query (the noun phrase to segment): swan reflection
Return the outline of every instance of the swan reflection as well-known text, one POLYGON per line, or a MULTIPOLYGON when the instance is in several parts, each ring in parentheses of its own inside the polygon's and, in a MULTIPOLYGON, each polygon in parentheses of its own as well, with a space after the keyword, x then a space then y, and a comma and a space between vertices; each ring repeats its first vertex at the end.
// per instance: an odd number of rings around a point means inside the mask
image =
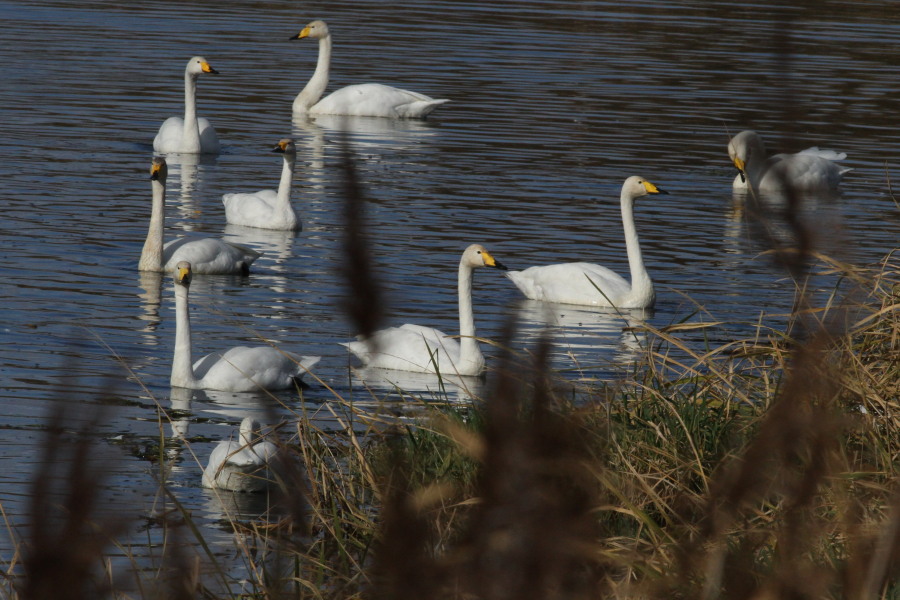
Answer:
MULTIPOLYGON (((452 402, 467 403, 479 398, 483 390, 484 382, 482 378, 443 374, 439 377, 432 373, 422 373, 375 368, 353 369, 353 386, 363 385, 369 394, 368 398, 374 401, 381 400, 408 400, 411 395, 426 402, 452 402)), ((363 402, 367 399, 365 395, 356 394, 354 398, 363 402)))
POLYGON ((653 313, 648 309, 622 309, 582 307, 577 305, 557 304, 528 300, 523 300, 518 307, 519 331, 520 341, 528 348, 535 347, 546 330, 549 330, 554 347, 551 364, 554 368, 566 370, 574 369, 584 375, 605 375, 619 367, 626 366, 635 360, 644 347, 645 335, 639 328, 653 313))
POLYGON ((201 209, 195 199, 195 193, 202 183, 202 174, 204 167, 215 166, 217 162, 217 156, 202 154, 167 154, 165 158, 169 169, 169 175, 170 181, 179 180, 179 201, 177 205, 177 213, 179 218, 171 220, 177 223, 180 228, 186 231, 193 231, 197 220, 196 215, 201 209))

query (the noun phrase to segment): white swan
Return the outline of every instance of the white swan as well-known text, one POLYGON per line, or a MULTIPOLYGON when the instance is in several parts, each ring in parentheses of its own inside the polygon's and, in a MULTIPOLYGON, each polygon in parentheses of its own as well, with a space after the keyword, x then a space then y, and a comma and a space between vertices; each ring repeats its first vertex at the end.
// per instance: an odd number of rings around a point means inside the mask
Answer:
POLYGON ((269 463, 278 455, 278 446, 262 439, 260 423, 251 417, 245 417, 240 426, 239 441, 221 441, 213 450, 202 476, 202 486, 209 488, 215 488, 238 492, 257 492, 264 491, 270 482, 269 463))
POLYGON ((757 133, 749 129, 736 135, 729 141, 728 148, 729 157, 740 172, 733 182, 734 189, 751 189, 763 193, 779 192, 789 188, 796 191, 824 191, 835 190, 841 182, 844 174, 852 169, 840 166, 834 162, 846 158, 846 154, 812 147, 795 154, 778 154, 767 158, 763 141, 757 133))
POLYGON ((283 168, 278 190, 267 189, 254 193, 238 193, 224 194, 223 199, 227 223, 237 225, 276 230, 299 230, 302 226, 301 220, 292 207, 290 197, 296 152, 294 140, 285 138, 279 141, 273 151, 283 153, 283 168))
POLYGON ((150 171, 152 184, 152 204, 150 224, 139 262, 139 271, 172 271, 180 261, 187 261, 192 264, 194 272, 200 274, 247 274, 251 265, 261 254, 245 246, 229 243, 216 238, 206 237, 191 238, 185 237, 177 238, 163 244, 164 232, 165 190, 168 168, 165 159, 161 157, 153 157, 150 171))
POLYGON ((438 106, 450 101, 446 99, 434 99, 425 95, 380 84, 361 84, 348 86, 337 90, 320 100, 328 84, 332 45, 331 36, 327 25, 324 21, 316 20, 305 26, 299 34, 289 39, 297 39, 310 38, 319 40, 319 54, 316 68, 308 83, 295 99, 293 105, 294 113, 324 114, 400 118, 424 118, 438 106))
POLYGON ((176 337, 170 382, 172 386, 196 389, 207 389, 234 392, 250 392, 264 390, 275 390, 292 388, 312 366, 319 361, 319 357, 304 357, 268 346, 250 347, 242 346, 234 347, 223 353, 212 353, 191 364, 192 345, 188 301, 188 292, 192 276, 190 263, 182 261, 178 264, 174 274, 176 309, 176 337))
POLYGON ((196 116, 196 97, 197 77, 202 73, 218 74, 203 57, 195 56, 190 59, 185 70, 185 109, 184 118, 173 116, 163 122, 153 142, 154 152, 166 154, 166 153, 215 154, 219 152, 220 146, 216 132, 208 119, 196 116))
POLYGON ((505 266, 494 259, 482 245, 474 244, 465 249, 459 264, 458 277, 458 287, 460 330, 460 340, 451 339, 438 329, 409 324, 377 331, 368 339, 343 344, 368 367, 372 367, 430 373, 445 373, 449 375, 478 375, 484 370, 485 362, 476 339, 472 305, 472 277, 474 268, 489 267, 506 270, 505 266))
POLYGON ((580 262, 531 267, 522 271, 511 271, 506 274, 528 299, 559 303, 627 308, 651 308, 655 301, 655 291, 651 280, 644 266, 639 241, 634 222, 633 209, 635 198, 649 194, 667 194, 645 179, 633 175, 624 181, 620 195, 622 220, 631 275, 631 283, 606 267, 589 263, 580 262))

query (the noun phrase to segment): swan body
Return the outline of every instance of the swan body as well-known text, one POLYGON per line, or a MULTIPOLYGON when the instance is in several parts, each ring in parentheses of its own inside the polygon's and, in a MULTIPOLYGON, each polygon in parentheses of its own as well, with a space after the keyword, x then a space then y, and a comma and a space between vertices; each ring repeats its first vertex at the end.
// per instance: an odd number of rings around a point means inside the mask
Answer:
POLYGON ((269 346, 250 347, 242 346, 234 347, 222 353, 211 353, 191 364, 192 343, 188 303, 188 292, 192 276, 191 264, 183 261, 178 264, 174 273, 176 309, 176 338, 170 382, 172 386, 196 389, 206 389, 233 392, 247 392, 293 388, 306 372, 319 361, 319 357, 304 357, 269 346))
POLYGON ((203 57, 195 56, 190 59, 185 70, 185 117, 170 116, 161 126, 153 142, 154 151, 159 153, 212 154, 219 154, 220 146, 216 132, 207 118, 197 117, 196 106, 197 77, 202 74, 218 74, 203 57))
POLYGON ((202 477, 202 486, 209 488, 215 488, 238 492, 260 492, 266 489, 271 479, 268 472, 269 464, 279 453, 276 445, 262 439, 260 424, 253 418, 245 417, 240 425, 239 441, 222 441, 214 449, 210 456, 202 477))
POLYGON ((153 157, 150 174, 153 195, 150 224, 139 262, 139 271, 173 271, 178 263, 184 261, 190 262, 195 273, 202 274, 247 274, 252 263, 259 257, 260 253, 240 244, 232 244, 216 238, 204 237, 193 238, 180 237, 163 244, 164 231, 165 189, 167 174, 167 164, 163 157, 153 157))
POLYGON ((631 283, 606 267, 584 262, 569 263, 530 267, 522 271, 511 271, 506 274, 527 298, 548 302, 595 306, 612 306, 620 308, 651 308, 655 302, 655 291, 651 280, 645 269, 633 216, 634 199, 649 194, 667 194, 645 179, 633 175, 624 182, 620 197, 622 219, 631 274, 631 283))
POLYGON ((839 166, 835 161, 846 159, 846 154, 812 147, 794 154, 778 154, 767 158, 763 141, 756 132, 748 130, 735 135, 729 142, 728 147, 729 157, 740 172, 733 182, 734 189, 751 189, 763 193, 769 193, 783 191, 787 188, 797 191, 832 191, 837 189, 845 173, 853 169, 839 166))
POLYGON ((227 223, 237 225, 276 230, 299 230, 302 226, 301 221, 291 204, 290 194, 296 155, 296 149, 294 141, 290 139, 281 139, 272 151, 283 153, 283 168, 278 190, 264 190, 254 193, 240 193, 224 194, 223 199, 227 223))
POLYGON ((317 20, 310 23, 297 35, 289 39, 300 39, 307 38, 319 40, 319 54, 316 68, 308 83, 295 99, 293 105, 293 112, 301 114, 307 113, 312 115, 321 114, 399 118, 424 118, 440 105, 450 101, 446 99, 434 99, 423 94, 379 84, 361 84, 348 86, 337 90, 324 98, 322 96, 328 84, 332 45, 331 35, 325 21, 317 20))
POLYGON ((458 276, 458 289, 460 324, 460 340, 451 339, 445 333, 433 328, 409 324, 377 331, 369 338, 342 344, 358 357, 368 367, 428 373, 438 373, 452 375, 478 375, 484 370, 485 362, 476 338, 471 295, 473 268, 488 267, 506 270, 505 266, 493 258, 483 246, 474 243, 464 251, 459 265, 458 276))

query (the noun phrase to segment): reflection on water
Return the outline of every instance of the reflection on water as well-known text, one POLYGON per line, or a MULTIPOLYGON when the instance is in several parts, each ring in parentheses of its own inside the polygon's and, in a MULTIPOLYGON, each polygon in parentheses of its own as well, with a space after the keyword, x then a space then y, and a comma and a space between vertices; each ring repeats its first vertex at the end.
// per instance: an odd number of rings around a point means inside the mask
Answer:
POLYGON ((553 345, 553 367, 558 370, 573 371, 584 377, 604 377, 615 376, 620 369, 627 368, 645 348, 645 333, 641 331, 641 325, 654 314, 651 309, 627 309, 595 308, 522 300, 519 305, 517 313, 522 343, 526 347, 536 347, 542 336, 549 331, 553 345))
POLYGON ((413 398, 429 403, 438 402, 465 403, 480 399, 485 381, 479 377, 468 377, 451 374, 446 374, 439 377, 433 374, 373 368, 361 368, 353 372, 354 380, 371 392, 374 400, 384 401, 388 400, 392 401, 413 398))

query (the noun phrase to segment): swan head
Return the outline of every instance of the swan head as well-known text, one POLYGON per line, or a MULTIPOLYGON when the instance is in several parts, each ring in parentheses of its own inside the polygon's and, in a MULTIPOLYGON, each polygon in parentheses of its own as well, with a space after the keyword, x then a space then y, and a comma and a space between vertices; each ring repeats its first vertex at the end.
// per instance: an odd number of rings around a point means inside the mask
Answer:
POLYGON ((484 267, 488 267, 503 270, 508 270, 507 267, 498 261, 480 244, 472 244, 464 251, 462 259, 463 264, 473 268, 484 267))
POLYGON ((632 199, 646 195, 657 194, 661 194, 668 195, 668 192, 661 189, 645 178, 638 176, 631 176, 624 182, 622 190, 623 195, 632 199))
POLYGON ((275 152, 289 154, 296 154, 296 148, 294 140, 287 138, 282 138, 271 151, 275 152))
POLYGON ((167 177, 167 165, 166 160, 162 157, 153 157, 150 169, 150 179, 153 181, 157 181, 163 184, 165 184, 167 177))
POLYGON ((305 26, 297 35, 288 39, 302 39, 306 38, 315 39, 322 39, 330 35, 330 34, 327 24, 321 20, 314 20, 305 26))
POLYGON ((736 135, 729 141, 728 148, 729 157, 734 165, 738 170, 741 176, 742 181, 746 181, 747 175, 747 163, 752 160, 757 161, 761 161, 765 156, 765 150, 762 140, 756 132, 750 130, 746 130, 736 135))
POLYGON ((185 72, 195 77, 201 74, 207 73, 210 74, 219 74, 219 71, 213 68, 206 59, 200 56, 196 56, 189 59, 185 72))
POLYGON ((192 270, 190 262, 186 261, 181 261, 177 264, 173 273, 176 284, 189 288, 192 277, 192 270))

